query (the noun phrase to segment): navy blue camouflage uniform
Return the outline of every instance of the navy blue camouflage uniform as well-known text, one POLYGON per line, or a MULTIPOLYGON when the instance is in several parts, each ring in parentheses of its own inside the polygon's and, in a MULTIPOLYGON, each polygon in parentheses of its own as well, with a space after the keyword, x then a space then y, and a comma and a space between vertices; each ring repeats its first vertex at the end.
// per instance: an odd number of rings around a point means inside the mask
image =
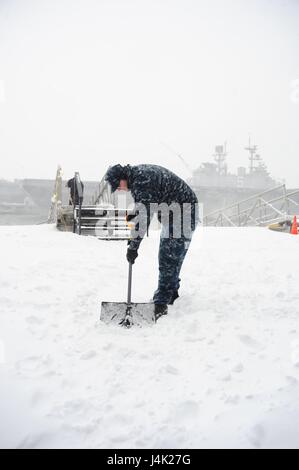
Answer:
POLYGON ((176 211, 170 212, 169 220, 165 220, 158 210, 158 218, 162 224, 162 228, 159 253, 159 283, 153 299, 155 304, 169 304, 180 287, 180 272, 191 241, 192 236, 198 222, 198 201, 194 192, 182 179, 166 168, 156 165, 143 164, 134 166, 126 165, 127 166, 116 165, 110 168, 106 175, 106 180, 111 184, 113 192, 118 188, 120 179, 126 179, 133 198, 135 202, 135 211, 140 214, 138 218, 141 229, 136 237, 129 242, 129 249, 137 251, 150 223, 152 214, 150 208, 152 203, 169 205, 176 203, 180 211, 185 206, 186 220, 190 219, 190 223, 183 227, 183 217, 176 217, 176 211), (141 223, 140 217, 145 217, 144 223, 141 223), (141 206, 146 208, 146 211, 140 210, 141 206))

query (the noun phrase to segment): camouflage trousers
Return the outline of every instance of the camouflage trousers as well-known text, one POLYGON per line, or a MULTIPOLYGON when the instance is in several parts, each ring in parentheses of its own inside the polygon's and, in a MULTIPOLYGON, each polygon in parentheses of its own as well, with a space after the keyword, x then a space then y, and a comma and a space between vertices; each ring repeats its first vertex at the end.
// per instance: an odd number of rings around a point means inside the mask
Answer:
POLYGON ((190 238, 165 238, 161 237, 159 253, 159 283, 153 299, 155 304, 169 304, 174 292, 180 288, 180 273, 184 259, 188 251, 191 241, 192 234, 190 238))

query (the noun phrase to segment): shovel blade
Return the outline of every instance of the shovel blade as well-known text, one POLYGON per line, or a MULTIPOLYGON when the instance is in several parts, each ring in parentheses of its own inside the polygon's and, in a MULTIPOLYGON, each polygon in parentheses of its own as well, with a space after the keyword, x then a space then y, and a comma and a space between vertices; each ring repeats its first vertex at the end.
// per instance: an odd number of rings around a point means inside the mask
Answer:
MULTIPOLYGON (((100 319, 107 324, 112 324, 119 325, 125 317, 127 309, 127 303, 107 302, 102 302, 101 307, 101 314, 100 319)), ((131 303, 131 313, 133 321, 133 326, 137 326, 141 327, 155 323, 154 310, 154 303, 131 303)))

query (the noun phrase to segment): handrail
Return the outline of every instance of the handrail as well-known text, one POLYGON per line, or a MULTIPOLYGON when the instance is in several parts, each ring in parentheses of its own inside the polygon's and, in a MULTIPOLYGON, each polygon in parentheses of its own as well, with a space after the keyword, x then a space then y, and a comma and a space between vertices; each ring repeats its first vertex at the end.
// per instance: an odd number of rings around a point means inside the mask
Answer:
POLYGON ((99 205, 104 203, 113 204, 114 206, 113 199, 114 199, 111 192, 111 188, 108 182, 108 181, 105 180, 105 175, 99 183, 98 188, 96 192, 93 196, 91 200, 92 205, 99 205))
MULTIPOLYGON (((254 195, 249 197, 249 198, 234 203, 230 205, 214 211, 206 215, 205 217, 209 217, 222 211, 225 211, 235 207, 240 204, 242 204, 249 201, 254 200, 259 196, 261 196, 277 190, 281 189, 285 187, 284 183, 283 185, 281 185, 265 191, 261 193, 258 193, 258 195, 254 195)), ((292 194, 294 193, 290 193, 290 195, 292 194)))
POLYGON ((285 184, 282 185, 272 188, 243 200, 238 201, 221 209, 215 210, 204 216, 204 221, 206 225, 217 225, 219 221, 222 226, 224 218, 230 225, 235 225, 233 221, 237 219, 240 226, 245 226, 250 219, 255 225, 259 225, 263 223, 266 223, 269 218, 273 218, 272 214, 266 213, 268 209, 277 216, 283 217, 290 213, 290 203, 295 204, 297 208, 299 204, 292 200, 290 196, 299 194, 299 188, 288 193, 285 184), (263 197, 264 195, 276 192, 281 189, 283 193, 279 196, 276 195, 268 200, 263 197), (280 201, 283 203, 281 209, 272 205, 280 201), (259 217, 253 217, 254 211, 260 211, 259 217), (255 202, 249 206, 249 201, 255 202), (244 203, 247 203, 246 208, 244 208, 244 203), (264 215, 260 212, 265 212, 264 215))

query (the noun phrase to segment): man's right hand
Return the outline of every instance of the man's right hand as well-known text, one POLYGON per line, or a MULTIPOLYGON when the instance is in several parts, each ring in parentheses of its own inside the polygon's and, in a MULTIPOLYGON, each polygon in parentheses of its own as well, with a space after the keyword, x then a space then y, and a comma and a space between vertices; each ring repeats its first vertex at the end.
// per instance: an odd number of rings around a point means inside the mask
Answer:
POLYGON ((130 246, 127 250, 127 259, 129 263, 133 264, 135 263, 135 259, 138 257, 138 251, 134 249, 131 249, 130 246))

